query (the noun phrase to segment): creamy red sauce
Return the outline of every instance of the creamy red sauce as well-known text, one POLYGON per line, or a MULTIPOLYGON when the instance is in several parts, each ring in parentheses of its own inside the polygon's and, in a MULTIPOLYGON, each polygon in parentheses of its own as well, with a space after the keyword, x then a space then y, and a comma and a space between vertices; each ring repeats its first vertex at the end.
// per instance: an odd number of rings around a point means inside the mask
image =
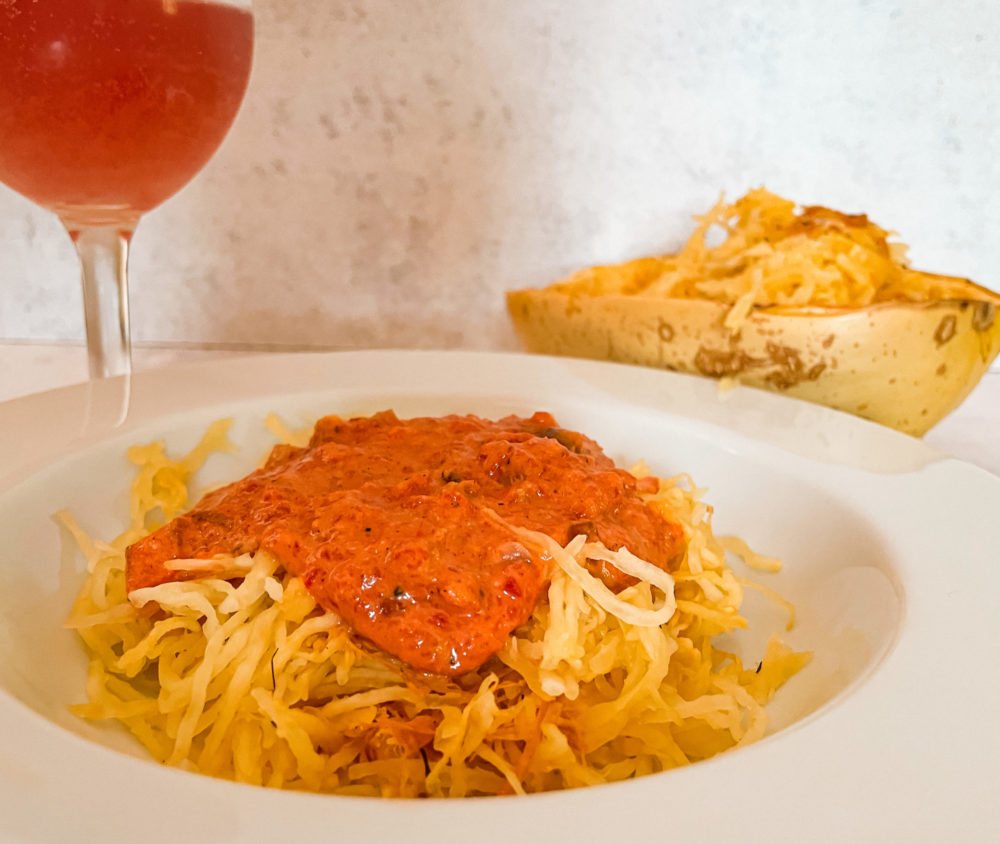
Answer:
MULTIPOLYGON (((582 533, 614 550, 623 547, 665 569, 679 551, 683 530, 643 502, 644 483, 614 465, 596 443, 581 434, 561 429, 547 412, 492 421, 470 416, 400 420, 389 410, 371 417, 346 420, 331 415, 318 421, 308 447, 275 446, 263 468, 207 495, 193 509, 127 548, 127 590, 198 577, 199 573, 167 569, 165 561, 188 558, 202 559, 267 550, 290 572, 300 577, 321 608, 338 613, 362 636, 420 671, 453 675, 474 669, 499 650, 512 631, 528 619, 548 578, 547 564, 486 510, 511 524, 546 533, 562 544, 582 533)), ((593 562, 590 569, 616 592, 635 581, 607 563, 593 562)))

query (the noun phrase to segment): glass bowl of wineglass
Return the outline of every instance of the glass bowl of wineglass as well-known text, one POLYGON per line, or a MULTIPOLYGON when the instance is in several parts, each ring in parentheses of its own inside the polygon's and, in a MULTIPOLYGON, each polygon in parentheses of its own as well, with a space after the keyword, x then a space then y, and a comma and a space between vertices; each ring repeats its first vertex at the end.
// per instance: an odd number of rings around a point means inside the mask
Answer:
POLYGON ((92 378, 127 374, 131 366, 128 306, 127 261, 129 242, 141 216, 180 190, 210 159, 232 125, 246 90, 252 61, 254 26, 249 0, 0 0, 0 181, 58 215, 72 238, 81 261, 89 365, 92 378))

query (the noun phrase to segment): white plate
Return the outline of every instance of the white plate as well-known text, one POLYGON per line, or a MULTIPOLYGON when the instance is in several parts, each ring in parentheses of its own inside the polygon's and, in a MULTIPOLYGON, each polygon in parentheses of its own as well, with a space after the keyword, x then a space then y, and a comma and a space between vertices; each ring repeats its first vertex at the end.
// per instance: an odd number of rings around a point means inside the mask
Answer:
MULTIPOLYGON (((721 398, 710 381, 619 365, 514 355, 463 353, 374 352, 248 358, 137 375, 129 416, 119 428, 101 433, 99 417, 116 401, 116 381, 74 387, 0 404, 0 839, 16 841, 218 841, 404 840, 408 842, 684 839, 706 841, 987 839, 997 832, 1000 666, 995 654, 1000 576, 1000 479, 899 434, 830 410, 743 388, 721 398), (66 712, 66 704, 82 699, 84 656, 61 623, 80 581, 81 560, 62 554, 51 512, 67 506, 93 535, 108 537, 120 530, 129 474, 123 451, 130 443, 163 437, 177 451, 192 444, 211 419, 232 414, 243 454, 213 457, 208 478, 234 477, 250 468, 271 441, 258 423, 272 409, 295 425, 325 413, 365 413, 390 406, 402 415, 471 412, 489 416, 549 409, 564 426, 585 430, 622 464, 643 457, 659 475, 688 472, 709 489, 718 532, 740 534, 761 550, 785 558, 786 570, 767 581, 796 602, 801 622, 787 640, 817 652, 813 663, 781 691, 772 709, 778 731, 752 747, 686 768, 617 785, 527 797, 450 801, 389 801, 295 794, 236 785, 157 766, 116 729, 80 723, 66 712)), ((781 619, 765 602, 749 600, 748 613, 759 631, 736 644, 752 652, 781 619)))

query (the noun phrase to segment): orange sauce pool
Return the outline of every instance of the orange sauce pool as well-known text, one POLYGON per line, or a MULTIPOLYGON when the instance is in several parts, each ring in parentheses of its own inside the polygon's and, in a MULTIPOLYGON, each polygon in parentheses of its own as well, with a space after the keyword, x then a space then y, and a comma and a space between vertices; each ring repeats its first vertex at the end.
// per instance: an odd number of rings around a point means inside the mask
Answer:
MULTIPOLYGON (((193 509, 127 548, 127 590, 199 576, 165 567, 167 560, 237 555, 264 549, 302 580, 321 608, 338 613, 361 636, 420 671, 454 676, 476 668, 500 649, 511 632, 528 619, 548 579, 547 565, 489 511, 510 524, 546 533, 561 544, 582 533, 614 550, 623 547, 664 569, 679 552, 683 529, 643 503, 644 482, 617 468, 592 439, 559 427, 549 413, 491 421, 469 416, 401 420, 389 411, 348 421, 332 415, 319 420, 308 447, 276 446, 261 470, 207 495, 193 509)), ((591 570, 615 591, 635 582, 610 564, 594 562, 591 570)))

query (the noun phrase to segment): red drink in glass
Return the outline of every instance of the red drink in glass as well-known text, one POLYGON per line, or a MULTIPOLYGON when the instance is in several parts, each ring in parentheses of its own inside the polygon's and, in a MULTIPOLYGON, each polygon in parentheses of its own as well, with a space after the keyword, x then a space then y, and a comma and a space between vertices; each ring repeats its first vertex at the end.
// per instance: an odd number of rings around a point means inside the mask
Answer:
POLYGON ((175 193, 201 169, 222 141, 235 116, 247 86, 253 50, 253 19, 249 11, 234 6, 194 0, 0 0, 0 180, 39 204, 58 212, 68 227, 131 222, 175 193))

